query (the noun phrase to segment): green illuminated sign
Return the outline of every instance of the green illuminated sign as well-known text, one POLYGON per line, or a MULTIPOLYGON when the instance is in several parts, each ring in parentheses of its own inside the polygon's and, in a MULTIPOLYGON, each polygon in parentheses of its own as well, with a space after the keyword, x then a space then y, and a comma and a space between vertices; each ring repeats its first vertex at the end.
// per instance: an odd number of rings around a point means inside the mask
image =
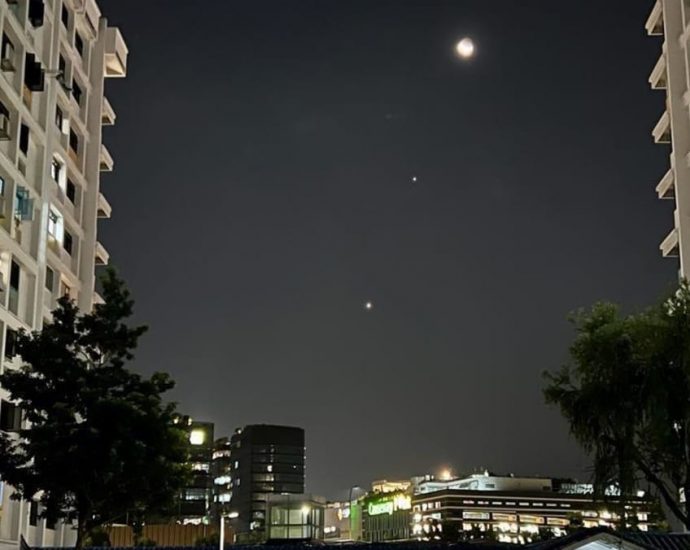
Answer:
POLYGON ((395 511, 402 510, 407 510, 411 509, 411 498, 409 495, 400 494, 392 496, 385 496, 373 501, 369 502, 367 511, 370 516, 386 514, 392 515, 395 511))

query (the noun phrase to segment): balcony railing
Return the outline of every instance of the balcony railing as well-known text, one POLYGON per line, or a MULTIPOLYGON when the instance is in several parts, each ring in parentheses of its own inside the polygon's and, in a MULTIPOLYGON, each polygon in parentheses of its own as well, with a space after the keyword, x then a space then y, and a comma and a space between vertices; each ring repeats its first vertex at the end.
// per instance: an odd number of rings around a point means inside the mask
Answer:
POLYGON ((671 143, 671 139, 670 118, 668 111, 666 109, 654 128, 652 133, 655 143, 662 144, 666 144, 671 143))
POLYGON ((101 171, 111 172, 114 168, 114 161, 107 148, 102 143, 101 147, 100 166, 101 171))
POLYGON ((666 56, 662 53, 652 71, 648 79, 652 89, 658 90, 662 89, 666 89, 667 85, 666 58, 666 56))
POLYGON ((100 242, 96 242, 95 251, 95 264, 102 266, 109 264, 109 254, 104 247, 100 242))
POLYGON ((98 218, 110 219, 111 215, 113 209, 103 194, 99 192, 97 214, 98 218))
POLYGON ((103 97, 102 114, 102 125, 114 125, 116 118, 116 114, 110 103, 106 97, 103 97))
POLYGON ((656 191, 660 199, 675 199, 675 177, 673 169, 671 167, 666 173, 660 181, 656 188, 656 191))
POLYGON ((663 23, 663 14, 661 2, 660 0, 657 0, 654 5, 645 26, 648 35, 653 36, 662 35, 664 30, 663 23))
POLYGON ((674 228, 664 239, 660 245, 660 249, 663 257, 679 257, 679 233, 677 228, 674 228))

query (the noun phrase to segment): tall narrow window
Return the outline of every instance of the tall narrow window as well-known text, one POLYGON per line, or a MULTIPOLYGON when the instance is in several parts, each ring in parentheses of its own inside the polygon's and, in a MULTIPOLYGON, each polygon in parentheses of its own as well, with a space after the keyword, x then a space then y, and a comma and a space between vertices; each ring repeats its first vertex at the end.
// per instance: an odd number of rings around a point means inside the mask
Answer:
POLYGON ((13 259, 11 263, 10 280, 10 288, 18 291, 20 283, 20 276, 21 270, 19 265, 13 259))
POLYGON ((5 341, 4 355, 6 358, 11 359, 16 356, 16 340, 17 332, 10 328, 6 328, 5 341))
POLYGON ((70 130, 69 139, 69 143, 71 151, 72 151, 76 154, 78 154, 79 146, 79 137, 74 130, 70 130))
POLYGON ((29 518, 29 526, 36 526, 38 521, 38 510, 39 506, 37 501, 32 500, 30 501, 29 518))
POLYGON ((10 271, 9 300, 8 308, 13 314, 18 315, 19 313, 19 291, 21 274, 21 270, 19 265, 12 259, 10 271))
POLYGON ((81 105, 81 101, 83 93, 81 88, 76 81, 75 79, 72 84, 72 95, 78 104, 81 105))
POLYGON ((69 11, 63 0, 63 3, 61 11, 61 21, 65 28, 68 28, 69 24, 69 11))
POLYGON ((55 274, 52 268, 48 267, 46 267, 46 271, 45 288, 51 292, 54 290, 55 274))
POLYGON ((0 102, 0 140, 8 140, 11 138, 10 133, 10 114, 7 108, 4 103, 0 102))
POLYGON ((3 33, 2 38, 2 44, 0 54, 0 68, 4 71, 11 72, 15 70, 15 50, 13 44, 7 35, 3 33))
POLYGON ((79 33, 80 32, 76 32, 75 35, 75 48, 79 54, 79 55, 83 57, 84 49, 84 43, 82 38, 79 33))
POLYGON ((54 181, 60 185, 61 183, 61 179, 63 169, 63 165, 61 161, 54 157, 51 166, 51 176, 54 181))
POLYGON ((63 232, 63 222, 62 217, 55 209, 51 207, 48 214, 48 222, 47 229, 49 236, 53 238, 55 241, 62 242, 63 232))
POLYGON ((19 148, 20 150, 25 156, 28 155, 29 143, 29 127, 22 123, 20 127, 19 148))
POLYGON ((68 199, 74 204, 76 204, 76 187, 74 183, 68 178, 67 180, 66 189, 66 194, 68 199))
POLYGON ((21 422, 22 418, 21 409, 16 405, 7 401, 3 400, 0 403, 0 430, 11 432, 18 432, 21 428, 21 422))
POLYGON ((61 132, 63 129, 64 119, 64 115, 62 109, 58 106, 56 106, 55 121, 56 125, 61 132))
POLYGON ((66 252, 71 255, 73 251, 73 238, 71 234, 66 230, 64 230, 63 247, 66 252))

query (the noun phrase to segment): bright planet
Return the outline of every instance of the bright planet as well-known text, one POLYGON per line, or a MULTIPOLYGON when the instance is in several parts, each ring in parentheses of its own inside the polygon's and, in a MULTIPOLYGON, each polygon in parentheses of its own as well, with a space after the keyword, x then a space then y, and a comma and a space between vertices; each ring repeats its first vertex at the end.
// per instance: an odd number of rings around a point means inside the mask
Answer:
POLYGON ((459 41, 456 46, 456 50, 459 56, 465 59, 471 58, 474 54, 475 50, 475 46, 473 40, 467 37, 459 41))

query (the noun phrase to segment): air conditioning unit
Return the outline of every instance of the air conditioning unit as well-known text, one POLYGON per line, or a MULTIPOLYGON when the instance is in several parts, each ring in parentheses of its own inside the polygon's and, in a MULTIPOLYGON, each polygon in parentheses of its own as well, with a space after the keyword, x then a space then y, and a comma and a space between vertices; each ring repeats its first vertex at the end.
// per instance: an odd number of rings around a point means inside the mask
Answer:
POLYGON ((62 121, 61 130, 61 132, 65 135, 69 135, 70 131, 70 122, 68 118, 64 117, 62 121))
POLYGON ((10 57, 6 57, 1 60, 0 61, 0 69, 5 72, 13 72, 16 70, 13 62, 11 58, 10 57))
POLYGON ((0 141, 6 141, 11 139, 10 130, 10 123, 9 116, 4 113, 0 113, 0 141))

